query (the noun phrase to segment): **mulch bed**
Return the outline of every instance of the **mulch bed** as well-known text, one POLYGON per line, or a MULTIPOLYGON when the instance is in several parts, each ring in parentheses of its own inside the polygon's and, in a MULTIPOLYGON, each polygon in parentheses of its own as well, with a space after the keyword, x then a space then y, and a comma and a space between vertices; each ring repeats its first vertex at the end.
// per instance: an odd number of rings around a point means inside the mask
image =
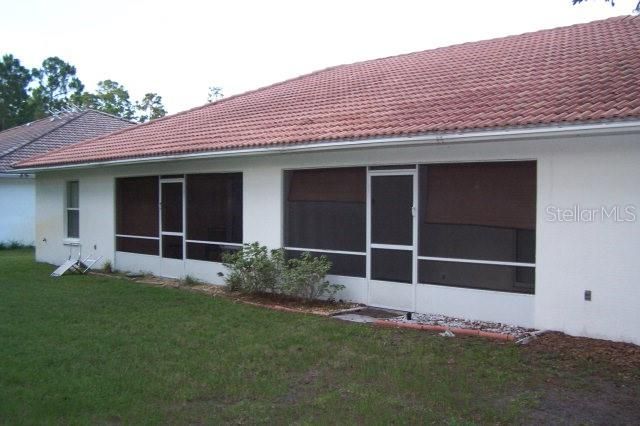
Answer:
POLYGON ((527 349, 536 352, 553 354, 566 361, 580 361, 597 364, 607 364, 640 375, 640 346, 634 344, 571 336, 558 332, 548 332, 539 336, 527 345, 527 349))
POLYGON ((354 308, 359 306, 358 304, 339 301, 329 301, 321 300, 307 301, 292 297, 267 293, 247 294, 223 290, 224 296, 241 302, 269 307, 278 307, 287 308, 286 310, 311 313, 323 315, 330 315, 340 311, 354 308))
POLYGON ((357 304, 339 301, 316 300, 308 301, 293 297, 286 296, 267 293, 247 294, 238 292, 229 291, 223 286, 198 283, 191 285, 187 285, 181 280, 152 276, 142 276, 140 277, 132 278, 135 282, 183 289, 213 296, 222 297, 238 302, 283 311, 306 313, 327 316, 346 310, 355 308, 361 306, 357 304))

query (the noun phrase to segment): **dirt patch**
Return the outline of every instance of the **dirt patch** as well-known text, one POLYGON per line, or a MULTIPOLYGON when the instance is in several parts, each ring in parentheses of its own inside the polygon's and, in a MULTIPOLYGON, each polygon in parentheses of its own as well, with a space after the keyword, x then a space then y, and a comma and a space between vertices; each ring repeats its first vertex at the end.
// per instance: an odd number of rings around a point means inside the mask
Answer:
POLYGON ((524 355, 532 365, 540 363, 549 363, 552 367, 552 375, 540 378, 540 382, 532 386, 533 391, 538 395, 537 402, 532 409, 528 411, 523 420, 524 424, 638 424, 640 415, 640 347, 632 344, 570 336, 556 332, 542 334, 522 348, 524 355))
POLYGON ((640 418, 640 406, 638 402, 638 393, 632 389, 623 387, 606 380, 598 379, 592 381, 588 389, 570 389, 548 388, 544 389, 536 407, 529 412, 524 423, 529 424, 593 424, 597 425, 626 424, 637 424, 640 418))
POLYGON ((580 337, 573 337, 557 332, 550 332, 541 335, 527 345, 528 350, 542 354, 551 354, 563 361, 588 363, 592 365, 612 368, 640 376, 640 346, 632 344, 580 337))
POLYGON ((290 388, 288 393, 281 398, 278 402, 287 405, 292 405, 299 404, 312 398, 315 393, 314 389, 320 376, 323 374, 323 371, 313 368, 303 374, 301 378, 290 388))

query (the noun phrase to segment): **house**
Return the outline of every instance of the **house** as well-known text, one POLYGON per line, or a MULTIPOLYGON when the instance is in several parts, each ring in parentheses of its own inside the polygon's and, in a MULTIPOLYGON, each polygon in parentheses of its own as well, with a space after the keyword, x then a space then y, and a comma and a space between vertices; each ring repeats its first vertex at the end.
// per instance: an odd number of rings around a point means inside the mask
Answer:
POLYGON ((256 240, 272 248, 284 246, 292 257, 304 251, 327 256, 333 263, 330 279, 346 286, 340 297, 369 305, 500 322, 579 335, 640 343, 640 190, 640 17, 618 18, 333 67, 212 103, 20 162, 16 166, 21 173, 36 173, 37 238, 36 257, 41 262, 59 263, 80 251, 101 255, 119 270, 146 271, 169 277, 190 276, 221 285, 221 254, 256 240), (66 224, 79 220, 79 235, 66 224))
POLYGON ((35 239, 35 183, 32 173, 12 174, 11 164, 41 154, 75 143, 107 134, 134 125, 130 122, 95 110, 83 110, 85 111, 64 112, 0 132, 0 244, 13 241, 25 244, 33 244, 35 239))

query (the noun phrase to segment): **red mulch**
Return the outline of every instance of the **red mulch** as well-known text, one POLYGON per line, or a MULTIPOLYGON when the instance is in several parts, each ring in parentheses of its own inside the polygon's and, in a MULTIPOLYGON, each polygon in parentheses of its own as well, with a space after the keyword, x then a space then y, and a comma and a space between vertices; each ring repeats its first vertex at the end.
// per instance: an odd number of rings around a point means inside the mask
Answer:
POLYGON ((260 293, 246 294, 238 292, 233 292, 225 291, 227 296, 236 300, 250 302, 265 305, 273 305, 305 311, 322 312, 328 313, 351 308, 358 306, 358 304, 339 301, 314 300, 310 301, 302 300, 298 298, 275 294, 267 293, 260 293))

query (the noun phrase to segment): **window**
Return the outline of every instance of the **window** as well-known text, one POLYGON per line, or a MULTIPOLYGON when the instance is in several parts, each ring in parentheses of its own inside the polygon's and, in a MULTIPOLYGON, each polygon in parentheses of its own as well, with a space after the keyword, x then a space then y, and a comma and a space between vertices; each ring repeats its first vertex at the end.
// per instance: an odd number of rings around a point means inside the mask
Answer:
POLYGON ((210 174, 201 174, 187 175, 186 186, 186 216, 187 228, 186 257, 189 259, 220 262, 224 252, 240 249, 243 241, 242 178, 242 173, 212 173, 210 174))
POLYGON ((78 239, 79 237, 79 181, 68 181, 66 187, 66 234, 67 238, 78 239))
POLYGON ((534 293, 535 268, 536 176, 536 162, 500 162, 496 163, 473 163, 428 165, 420 167, 419 257, 418 272, 419 282, 424 283, 526 293, 534 293))
POLYGON ((366 168, 341 168, 285 171, 284 241, 288 256, 296 256, 307 250, 313 254, 326 256, 334 263, 330 274, 364 277, 366 268, 366 168))
POLYGON ((152 255, 159 255, 159 214, 158 210, 159 196, 159 186, 158 177, 152 176, 150 177, 140 177, 120 178, 116 180, 116 250, 127 252, 152 255))

